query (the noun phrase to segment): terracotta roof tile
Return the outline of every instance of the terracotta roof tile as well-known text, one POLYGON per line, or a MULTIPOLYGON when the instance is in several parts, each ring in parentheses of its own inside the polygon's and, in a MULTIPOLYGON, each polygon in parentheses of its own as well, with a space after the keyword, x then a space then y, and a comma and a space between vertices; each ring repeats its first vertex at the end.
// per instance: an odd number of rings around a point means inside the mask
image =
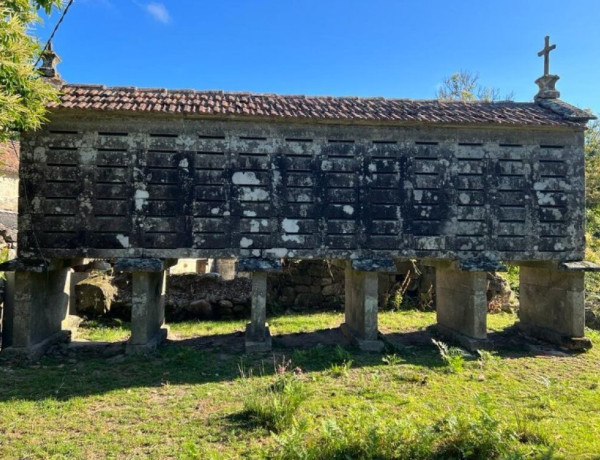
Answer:
POLYGON ((241 93, 225 93, 221 91, 169 90, 159 88, 107 87, 96 85, 64 85, 60 102, 50 105, 55 109, 90 109, 102 111, 153 112, 176 114, 192 114, 225 116, 352 121, 413 123, 538 125, 543 126, 580 126, 592 117, 561 101, 563 113, 550 106, 533 102, 473 102, 348 97, 311 97, 300 95, 284 95, 241 93))

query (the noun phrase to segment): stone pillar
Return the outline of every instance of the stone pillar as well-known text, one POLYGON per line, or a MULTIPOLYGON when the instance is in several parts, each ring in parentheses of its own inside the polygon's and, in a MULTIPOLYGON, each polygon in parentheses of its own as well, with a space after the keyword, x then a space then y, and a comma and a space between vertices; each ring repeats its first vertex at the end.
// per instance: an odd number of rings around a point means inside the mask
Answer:
POLYGON ((251 311, 251 322, 247 325, 245 345, 247 352, 263 352, 271 350, 272 345, 270 333, 266 320, 267 281, 267 271, 251 272, 252 284, 251 311))
POLYGON ((345 270, 345 322, 341 326, 342 333, 363 351, 381 351, 384 345, 378 338, 378 280, 379 274, 375 272, 355 271, 349 262, 345 270))
POLYGON ((236 272, 236 259, 215 259, 213 265, 213 272, 218 273, 225 280, 231 280, 235 278, 236 272))
POLYGON ((3 356, 11 358, 37 360, 52 344, 62 341, 68 341, 71 335, 69 330, 63 330, 63 322, 69 313, 70 287, 70 279, 71 269, 62 265, 62 261, 54 261, 49 265, 53 268, 42 271, 16 270, 14 274, 14 286, 10 286, 11 296, 3 320, 4 325, 3 344, 3 356))
POLYGON ((126 353, 142 353, 154 350, 158 344, 167 337, 168 331, 165 325, 165 310, 166 270, 157 271, 132 271, 132 301, 131 324, 131 335, 126 348, 126 353))
POLYGON ((443 335, 459 343, 466 348, 472 351, 486 346, 487 332, 486 318, 487 314, 487 277, 485 271, 460 271, 455 263, 447 265, 436 265, 436 303, 437 325, 438 331, 443 335))
POLYGON ((558 270, 557 265, 552 263, 538 263, 520 267, 520 290, 519 327, 528 334, 571 349, 585 349, 590 347, 591 343, 584 335, 584 327, 585 309, 584 304, 585 292, 583 271, 570 271, 558 270))

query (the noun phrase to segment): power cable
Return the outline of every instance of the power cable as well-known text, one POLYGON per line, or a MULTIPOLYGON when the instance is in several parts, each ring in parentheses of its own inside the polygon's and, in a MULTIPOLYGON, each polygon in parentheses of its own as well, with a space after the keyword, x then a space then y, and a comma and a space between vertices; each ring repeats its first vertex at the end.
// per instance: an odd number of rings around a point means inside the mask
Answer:
POLYGON ((73 4, 74 0, 69 0, 69 2, 63 11, 60 17, 48 39, 40 54, 35 62, 34 67, 37 67, 44 54, 47 50, 58 29, 63 21, 68 11, 72 4, 73 4))

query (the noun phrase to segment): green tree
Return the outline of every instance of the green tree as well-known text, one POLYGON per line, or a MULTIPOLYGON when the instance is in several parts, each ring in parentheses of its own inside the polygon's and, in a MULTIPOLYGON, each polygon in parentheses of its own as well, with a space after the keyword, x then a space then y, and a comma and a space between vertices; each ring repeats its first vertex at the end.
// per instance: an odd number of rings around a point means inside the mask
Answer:
MULTIPOLYGON (((596 120, 588 125, 585 137, 586 180, 586 237, 587 243, 586 258, 600 264, 600 122, 596 120)), ((596 288, 600 292, 600 285, 596 288)))
POLYGON ((8 139, 18 131, 37 128, 43 120, 47 104, 57 97, 57 90, 49 83, 43 80, 34 66, 41 50, 38 40, 29 34, 32 24, 40 20, 38 12, 42 10, 49 14, 54 6, 59 8, 62 0, 0 0, 0 141, 8 139))
POLYGON ((586 197, 588 208, 600 208, 600 122, 596 120, 588 124, 588 129, 585 136, 586 175, 586 197))
POLYGON ((479 75, 465 71, 461 71, 444 78, 441 86, 438 90, 436 95, 438 99, 443 100, 466 101, 477 101, 475 100, 485 101, 512 100, 514 95, 510 93, 503 98, 500 95, 500 90, 496 88, 487 87, 480 84, 479 79, 479 75))
MULTIPOLYGON (((586 183, 586 246, 585 259, 600 264, 600 121, 594 121, 589 124, 585 135, 586 183)), ((590 308, 595 314, 600 316, 600 273, 586 273, 586 307, 590 308)))

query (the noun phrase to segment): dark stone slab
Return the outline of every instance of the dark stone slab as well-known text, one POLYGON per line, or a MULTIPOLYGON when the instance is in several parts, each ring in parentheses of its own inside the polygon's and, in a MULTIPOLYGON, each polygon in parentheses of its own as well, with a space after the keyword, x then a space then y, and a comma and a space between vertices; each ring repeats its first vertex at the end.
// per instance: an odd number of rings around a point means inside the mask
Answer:
POLYGON ((22 271, 40 273, 48 271, 50 268, 50 264, 47 260, 41 259, 26 259, 16 258, 0 264, 0 272, 7 272, 22 271))
POLYGON ((160 272, 166 269, 164 261, 163 260, 154 258, 133 258, 129 259, 125 258, 126 259, 117 259, 114 265, 115 271, 130 272, 160 272))
POLYGON ((236 270, 240 272, 282 272, 282 265, 281 260, 277 259, 247 258, 249 259, 239 259, 236 264, 236 270))
POLYGON ((393 259, 356 259, 352 261, 352 268, 357 271, 372 272, 396 272, 397 268, 393 259))
POLYGON ((498 261, 481 258, 474 258, 472 259, 459 260, 458 266, 461 271, 476 272, 476 271, 489 272, 507 272, 507 267, 498 261))
POLYGON ((575 261, 573 262, 566 262, 559 265, 559 270, 572 271, 597 272, 600 272, 600 265, 587 261, 575 261))

